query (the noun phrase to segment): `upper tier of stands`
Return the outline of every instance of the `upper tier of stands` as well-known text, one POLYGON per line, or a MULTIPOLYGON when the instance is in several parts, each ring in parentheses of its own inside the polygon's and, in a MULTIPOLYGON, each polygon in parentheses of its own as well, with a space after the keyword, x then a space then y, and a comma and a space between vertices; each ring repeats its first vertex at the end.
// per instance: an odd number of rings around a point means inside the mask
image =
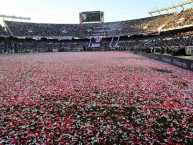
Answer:
POLYGON ((176 28, 188 25, 192 25, 193 23, 193 10, 191 7, 190 9, 184 10, 183 10, 172 18, 171 21, 170 20, 164 28, 167 29, 176 28))
POLYGON ((102 35, 114 36, 117 35, 128 35, 142 33, 146 32, 147 30, 143 28, 143 24, 147 23, 151 23, 151 21, 163 16, 157 16, 155 17, 151 17, 139 19, 123 21, 112 22, 104 23, 99 23, 79 24, 55 24, 37 23, 21 22, 9 21, 5 21, 6 24, 11 32, 14 36, 40 36, 44 37, 55 36, 70 36, 74 37, 85 38, 86 36, 97 35, 101 34, 102 35))
MULTIPOLYGON (((78 24, 55 24, 37 23, 21 22, 9 21, 5 21, 6 26, 7 24, 8 29, 13 36, 31 36, 29 37, 36 36, 46 37, 53 36, 66 36, 84 38, 88 36, 99 35, 111 36, 130 35, 135 34, 152 32, 170 29, 174 29, 186 26, 193 26, 193 8, 183 10, 179 13, 172 13, 156 16, 138 19, 133 20, 121 21, 104 23, 100 23, 78 24)), ((1 30, 0 28, 0 32, 1 34, 1 30)))
POLYGON ((148 22, 142 24, 142 26, 145 30, 146 28, 146 31, 158 31, 162 29, 160 28, 163 28, 167 22, 168 22, 177 14, 175 13, 168 13, 170 14, 162 15, 160 16, 155 19, 152 20, 148 22))

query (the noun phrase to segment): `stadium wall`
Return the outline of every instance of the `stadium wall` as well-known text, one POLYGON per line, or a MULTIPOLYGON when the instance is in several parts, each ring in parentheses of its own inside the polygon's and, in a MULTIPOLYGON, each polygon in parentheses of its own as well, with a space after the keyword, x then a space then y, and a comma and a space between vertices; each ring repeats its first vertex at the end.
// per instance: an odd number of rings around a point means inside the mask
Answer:
POLYGON ((181 58, 170 56, 156 54, 150 53, 141 52, 137 52, 137 54, 143 56, 147 57, 151 59, 153 59, 167 63, 168 63, 175 66, 185 69, 192 71, 193 71, 193 60, 192 60, 181 58))

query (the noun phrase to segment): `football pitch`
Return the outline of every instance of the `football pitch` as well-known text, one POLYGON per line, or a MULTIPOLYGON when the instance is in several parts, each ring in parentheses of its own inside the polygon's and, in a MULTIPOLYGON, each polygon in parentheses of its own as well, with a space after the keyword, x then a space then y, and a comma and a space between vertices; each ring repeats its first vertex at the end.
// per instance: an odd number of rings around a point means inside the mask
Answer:
POLYGON ((63 53, 45 53, 23 54, 8 55, 0 56, 0 144, 100 144, 189 144, 193 144, 193 72, 186 70, 164 63, 126 52, 65 52, 63 53))

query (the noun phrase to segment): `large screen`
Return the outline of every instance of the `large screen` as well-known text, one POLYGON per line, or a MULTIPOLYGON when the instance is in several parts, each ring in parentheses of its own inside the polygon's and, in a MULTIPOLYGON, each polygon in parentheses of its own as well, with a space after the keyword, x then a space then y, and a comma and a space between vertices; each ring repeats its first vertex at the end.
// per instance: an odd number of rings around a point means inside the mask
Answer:
POLYGON ((83 12, 80 14, 80 18, 82 23, 89 22, 97 22, 101 21, 101 15, 103 15, 103 12, 97 11, 94 11, 90 12, 83 12))

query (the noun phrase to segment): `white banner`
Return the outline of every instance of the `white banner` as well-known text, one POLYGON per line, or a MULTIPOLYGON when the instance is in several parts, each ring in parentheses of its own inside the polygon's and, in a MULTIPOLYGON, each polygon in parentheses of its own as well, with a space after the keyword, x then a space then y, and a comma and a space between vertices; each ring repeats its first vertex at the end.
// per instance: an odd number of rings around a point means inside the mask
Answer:
POLYGON ((99 43, 92 43, 91 47, 100 47, 101 44, 99 43))

